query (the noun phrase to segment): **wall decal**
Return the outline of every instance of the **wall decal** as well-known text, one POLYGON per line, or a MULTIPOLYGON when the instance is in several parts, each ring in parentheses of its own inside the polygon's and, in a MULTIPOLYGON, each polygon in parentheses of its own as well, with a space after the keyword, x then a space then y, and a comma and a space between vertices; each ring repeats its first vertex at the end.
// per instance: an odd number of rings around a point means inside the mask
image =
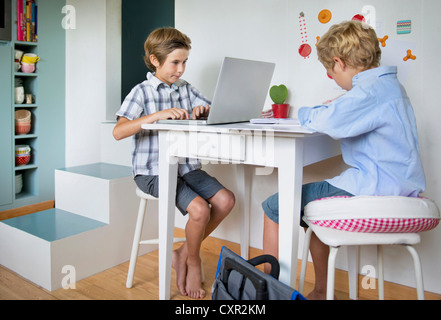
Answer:
POLYGON ((331 10, 325 9, 321 11, 320 12, 318 16, 318 20, 322 23, 324 24, 329 22, 331 20, 332 16, 331 10))
POLYGON ((386 35, 382 38, 378 38, 379 42, 381 43, 382 47, 385 47, 386 45, 386 41, 388 38, 388 36, 386 35))
POLYGON ((307 30, 305 16, 303 12, 300 12, 299 17, 299 23, 301 40, 302 44, 300 46, 298 50, 300 55, 305 58, 305 59, 310 57, 309 56, 312 50, 310 45, 306 42, 308 42, 307 30))
POLYGON ((414 55, 412 55, 412 53, 410 49, 408 50, 407 51, 407 55, 402 59, 405 61, 407 61, 409 59, 415 60, 416 58, 416 56, 414 55))
POLYGON ((407 34, 411 33, 411 20, 401 20, 397 21, 397 34, 407 34))
POLYGON ((366 21, 364 16, 360 14, 357 14, 353 16, 352 19, 353 20, 359 21, 366 22, 366 21))

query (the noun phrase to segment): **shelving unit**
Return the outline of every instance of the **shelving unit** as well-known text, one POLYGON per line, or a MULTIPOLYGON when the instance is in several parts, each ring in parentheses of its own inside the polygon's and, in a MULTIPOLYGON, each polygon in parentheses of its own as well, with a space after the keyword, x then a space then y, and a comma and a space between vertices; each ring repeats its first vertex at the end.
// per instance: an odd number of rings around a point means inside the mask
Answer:
POLYGON ((12 88, 11 71, 8 74, 7 69, 12 71, 11 62, 13 58, 12 50, 10 42, 2 41, 0 43, 0 71, 0 84, 0 134, 1 138, 0 143, 1 147, 0 158, 0 179, 1 183, 0 194, 0 205, 8 205, 12 203, 14 195, 11 188, 13 181, 12 161, 14 161, 14 159, 11 155, 13 149, 12 134, 13 127, 12 120, 12 99, 12 88))
MULTIPOLYGON (((38 64, 37 62, 36 69, 33 73, 26 73, 14 70, 12 79, 14 84, 17 78, 22 80, 25 94, 32 94, 33 100, 29 104, 26 98, 23 102, 19 104, 14 101, 12 114, 14 115, 17 110, 25 109, 31 112, 31 131, 27 134, 15 134, 15 127, 14 130, 14 158, 16 145, 29 145, 31 149, 31 158, 29 163, 25 165, 17 165, 13 160, 15 176, 21 175, 22 187, 17 190, 17 179, 13 179, 13 190, 15 190, 15 200, 38 195, 38 152, 39 148, 38 143, 38 64)), ((14 50, 21 50, 24 54, 29 53, 38 54, 38 42, 26 41, 18 41, 17 32, 17 28, 13 28, 12 46, 14 50)), ((16 5, 13 5, 13 17, 17 17, 16 10, 16 5)), ((15 87, 13 84, 13 91, 15 87)), ((14 99, 15 94, 13 93, 14 99)))
POLYGON ((66 4, 65 1, 53 0, 35 1, 38 6, 38 42, 17 41, 16 10, 18 0, 12 0, 11 40, 0 40, 0 185, 0 218, 3 211, 55 199, 54 174, 56 169, 65 167, 65 97, 66 75, 65 70, 66 48, 66 32, 61 23, 64 17, 63 8, 66 4), (35 73, 16 72, 14 66, 15 48, 24 52, 37 54, 40 58, 37 64, 35 73), (28 134, 20 135, 15 134, 15 111, 25 109, 30 110, 32 127, 28 134), (22 79, 26 93, 31 93, 36 99, 30 104, 15 104, 15 82, 18 78, 22 79), (21 166, 15 166, 15 145, 28 145, 32 148, 30 164, 21 166), (23 179, 21 192, 16 193, 16 187, 21 185, 15 182, 15 174, 21 174, 23 179))

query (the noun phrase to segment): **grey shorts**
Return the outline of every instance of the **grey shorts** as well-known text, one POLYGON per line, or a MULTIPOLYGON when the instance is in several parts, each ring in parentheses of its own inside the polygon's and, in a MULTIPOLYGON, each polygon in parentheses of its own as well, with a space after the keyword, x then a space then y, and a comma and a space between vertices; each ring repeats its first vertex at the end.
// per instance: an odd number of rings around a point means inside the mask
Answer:
MULTIPOLYGON (((187 214, 186 209, 193 199, 199 196, 206 200, 213 196, 224 187, 217 179, 211 176, 204 171, 199 169, 190 172, 181 177, 178 175, 176 195, 176 206, 183 215, 187 214)), ((134 179, 137 185, 142 191, 155 197, 159 197, 158 183, 159 179, 157 175, 150 176, 142 175, 137 175, 134 179)))

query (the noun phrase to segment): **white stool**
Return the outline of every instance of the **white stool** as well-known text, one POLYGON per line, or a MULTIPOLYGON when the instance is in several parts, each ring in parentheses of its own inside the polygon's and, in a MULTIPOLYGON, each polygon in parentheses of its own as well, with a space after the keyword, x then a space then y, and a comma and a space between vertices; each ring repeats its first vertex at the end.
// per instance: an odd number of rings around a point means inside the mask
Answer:
MULTIPOLYGON (((140 202, 137 219, 132 247, 128 273, 127 278, 126 285, 127 289, 132 287, 133 278, 135 270, 137 258, 138 257, 139 245, 146 244, 159 244, 159 239, 141 240, 142 229, 147 206, 147 200, 157 200, 159 199, 145 193, 138 188, 137 187, 136 192, 137 196, 140 197, 140 202)), ((185 238, 174 238, 173 243, 183 242, 187 239, 185 238)), ((202 282, 204 282, 204 273, 202 268, 202 282)))
MULTIPOLYGON (((438 225, 440 218, 439 210, 432 200, 421 198, 359 196, 361 197, 351 197, 331 198, 312 202, 305 206, 305 215, 303 219, 309 227, 306 233, 301 268, 299 286, 299 293, 303 291, 311 231, 325 244, 331 247, 328 260, 327 299, 331 301, 334 297, 335 261, 339 246, 377 245, 377 251, 379 299, 384 299, 384 282, 382 245, 404 245, 413 258, 416 280, 417 295, 419 300, 424 300, 424 290, 422 270, 419 255, 413 246, 421 241, 417 232, 426 231, 434 228, 438 225)), ((355 270, 355 276, 358 272, 358 259, 356 259, 355 270)))

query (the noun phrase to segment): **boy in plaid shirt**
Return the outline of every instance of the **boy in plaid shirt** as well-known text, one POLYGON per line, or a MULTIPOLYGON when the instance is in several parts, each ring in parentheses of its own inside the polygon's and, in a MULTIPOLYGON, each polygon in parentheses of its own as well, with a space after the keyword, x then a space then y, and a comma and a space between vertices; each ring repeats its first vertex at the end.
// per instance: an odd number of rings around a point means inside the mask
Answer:
MULTIPOLYGON (((134 179, 138 187, 144 192, 158 197, 158 162, 159 148, 157 130, 142 130, 141 125, 145 123, 153 123, 162 119, 194 119, 207 116, 210 110, 210 102, 195 88, 181 78, 184 72, 192 42, 186 35, 173 28, 158 28, 150 34, 145 43, 145 62, 148 68, 155 72, 147 74, 147 80, 135 86, 127 96, 116 114, 118 119, 112 135, 119 140, 133 135, 132 167, 134 179)), ((180 163, 178 169, 178 178, 176 194, 176 206, 184 215, 188 213, 189 217, 185 230, 186 234, 186 242, 178 249, 173 252, 172 264, 177 274, 177 285, 181 293, 197 299, 206 296, 201 281, 201 272, 200 247, 202 242, 220 223, 229 213, 234 206, 235 200, 233 193, 224 187, 215 179, 202 170, 200 161, 187 159, 184 163, 180 163)))

